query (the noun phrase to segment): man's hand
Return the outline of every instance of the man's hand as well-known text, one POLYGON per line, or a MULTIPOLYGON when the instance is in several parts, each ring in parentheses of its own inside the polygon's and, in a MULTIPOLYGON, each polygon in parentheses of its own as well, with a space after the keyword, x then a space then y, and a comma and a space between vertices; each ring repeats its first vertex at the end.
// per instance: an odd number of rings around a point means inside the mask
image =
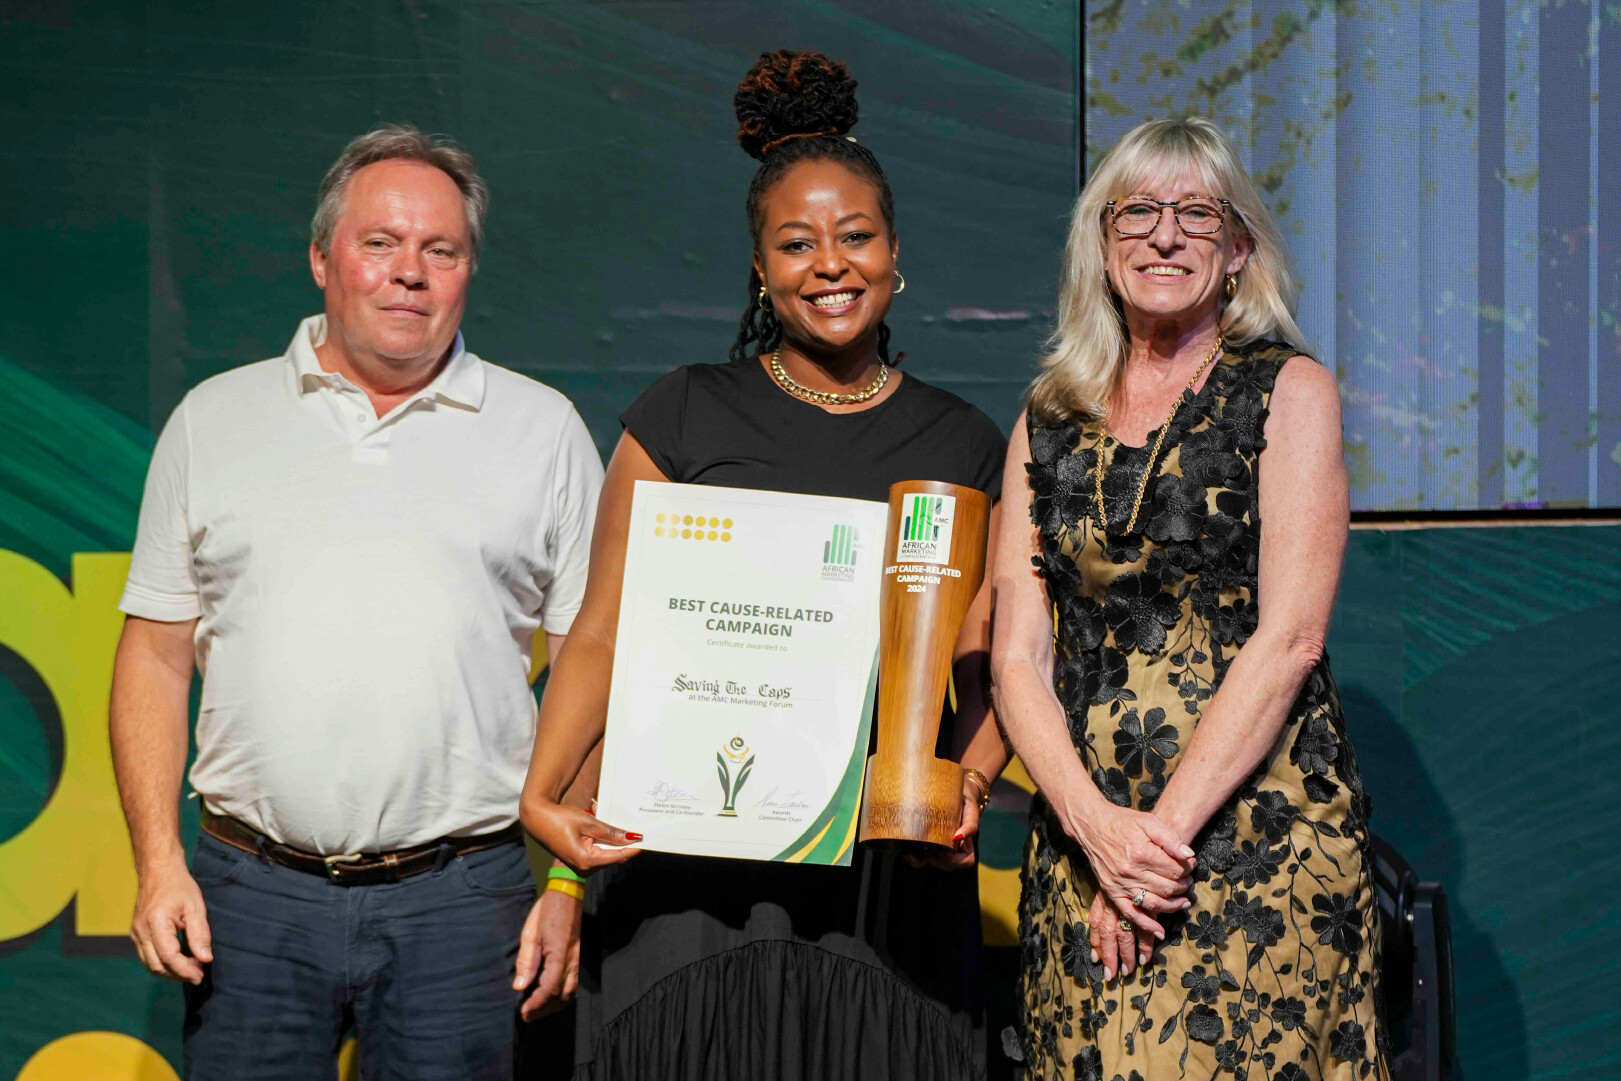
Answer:
POLYGON ((140 873, 131 934, 142 963, 154 974, 199 985, 204 977, 202 964, 212 962, 211 937, 201 892, 181 858, 140 873), (179 936, 184 931, 190 956, 182 950, 179 936))
POLYGON ((560 891, 544 889, 533 907, 522 931, 513 988, 520 991, 534 984, 534 990, 521 1004, 521 1017, 528 1022, 562 1009, 575 997, 578 980, 582 903, 560 891))

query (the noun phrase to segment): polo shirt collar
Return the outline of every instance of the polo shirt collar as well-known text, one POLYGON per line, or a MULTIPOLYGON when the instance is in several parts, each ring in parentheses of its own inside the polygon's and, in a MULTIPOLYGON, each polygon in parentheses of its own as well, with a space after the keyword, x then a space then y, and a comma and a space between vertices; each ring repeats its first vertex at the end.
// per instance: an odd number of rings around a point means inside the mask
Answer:
MULTIPOLYGON (((450 358, 435 378, 413 397, 440 399, 475 411, 481 408, 485 390, 485 378, 481 361, 466 350, 462 334, 458 330, 453 344, 450 358)), ((341 375, 325 371, 321 366, 314 351, 326 338, 326 319, 323 313, 302 320, 286 353, 293 367, 299 394, 324 387, 336 388, 346 382, 341 375)))

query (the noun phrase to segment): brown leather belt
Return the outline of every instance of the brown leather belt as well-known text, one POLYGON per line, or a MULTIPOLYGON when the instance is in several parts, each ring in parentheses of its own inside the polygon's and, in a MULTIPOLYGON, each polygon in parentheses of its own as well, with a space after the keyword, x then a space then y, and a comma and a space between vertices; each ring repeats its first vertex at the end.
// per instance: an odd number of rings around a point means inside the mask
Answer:
POLYGON ((393 852, 323 857, 278 843, 236 819, 205 812, 202 817, 202 829, 217 840, 290 869, 321 877, 339 885, 354 886, 395 882, 435 868, 443 859, 483 850, 505 843, 522 842, 522 829, 516 823, 500 831, 467 837, 449 837, 393 852), (441 856, 446 845, 450 849, 449 856, 441 856))

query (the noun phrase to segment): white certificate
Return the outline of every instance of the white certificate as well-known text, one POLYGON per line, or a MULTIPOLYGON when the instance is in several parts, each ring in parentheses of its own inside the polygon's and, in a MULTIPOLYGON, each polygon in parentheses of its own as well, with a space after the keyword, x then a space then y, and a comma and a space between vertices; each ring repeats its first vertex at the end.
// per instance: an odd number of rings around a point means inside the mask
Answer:
POLYGON ((643 847, 689 854, 848 866, 856 832, 877 676, 880 583, 888 507, 881 502, 714 487, 637 481, 633 497, 597 812, 604 821, 644 836, 643 847))

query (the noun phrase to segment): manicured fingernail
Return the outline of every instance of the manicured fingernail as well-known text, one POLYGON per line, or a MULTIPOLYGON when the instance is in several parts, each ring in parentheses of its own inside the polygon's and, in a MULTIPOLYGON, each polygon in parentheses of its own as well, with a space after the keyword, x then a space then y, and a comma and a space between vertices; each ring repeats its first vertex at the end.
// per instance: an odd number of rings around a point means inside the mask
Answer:
POLYGON ((521 978, 515 978, 512 985, 514 990, 521 990, 524 985, 521 978))
POLYGON ((1104 971, 1105 980, 1112 980, 1114 975, 1113 971, 1106 967, 1104 971))
POLYGON ((960 842, 963 837, 963 831, 959 829, 953 836, 953 842, 960 842))
POLYGON ((1181 855, 1185 858, 1193 858, 1195 854, 1194 850, 1184 844, 1180 850, 1181 855))
POLYGON ((644 839, 640 833, 630 832, 626 831, 625 835, 626 839, 631 842, 638 842, 644 839))
POLYGON ((1100 958, 1098 951, 1092 949, 1091 954, 1091 961, 1095 963, 1099 962, 1100 958))
POLYGON ((1148 955, 1145 953, 1139 953, 1139 965, 1146 964, 1148 960, 1148 955))
POLYGON ((1154 937, 1158 940, 1163 940, 1165 936, 1164 935, 1163 931, 1154 931, 1154 937))

